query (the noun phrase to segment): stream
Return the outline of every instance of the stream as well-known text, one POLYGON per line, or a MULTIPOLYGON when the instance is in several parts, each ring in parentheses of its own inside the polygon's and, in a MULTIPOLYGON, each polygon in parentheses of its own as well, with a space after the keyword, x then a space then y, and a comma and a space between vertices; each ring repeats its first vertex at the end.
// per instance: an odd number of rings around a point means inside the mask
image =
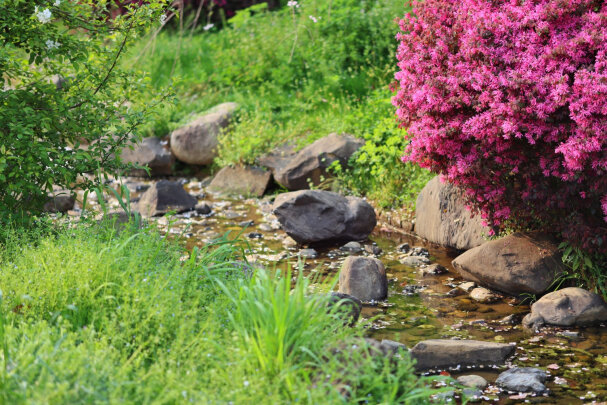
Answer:
MULTIPOLYGON (((227 199, 207 194, 204 182, 192 178, 183 185, 190 194, 213 205, 213 212, 202 216, 192 212, 176 215, 168 231, 185 237, 188 248, 204 245, 228 232, 248 241, 247 259, 270 268, 303 268, 306 275, 317 275, 321 278, 337 276, 342 263, 349 254, 356 254, 376 257, 384 263, 389 281, 389 291, 387 301, 365 303, 361 316, 365 321, 369 321, 368 336, 377 339, 391 339, 411 347, 421 340, 436 338, 466 338, 505 343, 514 342, 518 345, 515 354, 508 364, 524 367, 540 367, 550 374, 546 385, 551 392, 547 397, 503 392, 492 384, 506 366, 478 368, 474 370, 448 370, 452 377, 474 373, 483 377, 490 383, 479 403, 512 404, 516 403, 575 404, 599 403, 607 400, 607 328, 601 327, 578 329, 544 328, 538 333, 524 329, 519 322, 508 322, 503 318, 529 313, 529 306, 519 299, 501 295, 496 302, 480 304, 457 286, 464 282, 453 269, 451 262, 459 253, 426 242, 414 236, 396 232, 379 223, 364 245, 368 248, 357 254, 341 250, 339 246, 316 246, 317 258, 304 258, 298 255, 301 249, 282 231, 276 218, 271 214, 272 196, 256 199, 227 199), (449 272, 441 275, 422 275, 419 268, 404 265, 398 260, 404 256, 397 248, 403 243, 427 249, 432 262, 443 265, 449 272), (369 252, 373 246, 382 250, 377 256, 369 252)), ((127 177, 125 185, 131 190, 133 204, 149 182, 127 177)), ((166 231, 169 224, 167 217, 154 218, 159 227, 166 231)), ((110 205, 117 209, 117 201, 110 201, 110 205)))

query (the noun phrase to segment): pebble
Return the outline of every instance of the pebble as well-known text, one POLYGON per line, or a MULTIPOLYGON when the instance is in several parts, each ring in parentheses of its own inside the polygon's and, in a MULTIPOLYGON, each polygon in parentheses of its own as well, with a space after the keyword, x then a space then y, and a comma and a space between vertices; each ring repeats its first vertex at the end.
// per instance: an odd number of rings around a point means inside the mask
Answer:
POLYGON ((429 264, 431 262, 428 258, 420 256, 406 256, 400 260, 402 264, 412 267, 417 267, 421 266, 425 264, 429 264))
POLYGON ((457 381, 464 386, 478 389, 482 390, 486 388, 488 384, 487 380, 481 376, 475 375, 464 375, 457 378, 457 381))
POLYGON ((469 292, 476 288, 477 286, 475 282, 466 282, 462 283, 457 287, 466 292, 469 292))
POLYGON ((301 249, 298 254, 301 257, 308 259, 314 259, 318 257, 318 254, 316 250, 309 248, 305 248, 307 249, 301 249))
POLYGON ((362 251, 363 249, 362 245, 358 242, 349 242, 344 245, 340 247, 340 250, 352 253, 358 253, 362 251))
POLYGON ((375 245, 365 245, 364 248, 365 251, 370 254, 376 255, 376 256, 381 254, 382 253, 382 249, 375 245))
POLYGON ((396 249, 399 252, 404 253, 408 253, 410 250, 410 246, 408 243, 404 243, 399 245, 398 245, 396 249))
POLYGON ((470 297, 474 300, 481 303, 488 303, 498 301, 499 297, 491 291, 485 288, 481 287, 477 287, 470 291, 470 297))
POLYGON ((421 272, 423 276, 427 276, 438 275, 442 274, 447 273, 447 269, 443 266, 439 264, 433 264, 426 266, 422 267, 421 272))

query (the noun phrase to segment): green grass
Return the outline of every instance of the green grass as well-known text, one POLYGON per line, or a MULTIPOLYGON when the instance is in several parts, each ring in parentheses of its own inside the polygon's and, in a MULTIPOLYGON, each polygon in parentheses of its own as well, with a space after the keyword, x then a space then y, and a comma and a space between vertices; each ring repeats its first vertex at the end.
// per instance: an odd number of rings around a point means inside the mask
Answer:
POLYGON ((410 204, 427 175, 422 171, 399 161, 405 145, 405 131, 395 125, 394 110, 389 101, 391 93, 387 86, 394 80, 397 24, 395 20, 406 12, 403 3, 390 0, 305 0, 295 12, 287 7, 271 12, 259 12, 250 17, 245 10, 237 23, 218 31, 192 33, 166 30, 153 39, 142 40, 140 47, 130 54, 127 63, 148 71, 158 91, 175 80, 176 102, 165 109, 160 118, 143 128, 148 135, 165 136, 173 129, 221 102, 236 101, 242 106, 233 127, 222 137, 216 165, 221 166, 232 163, 254 163, 257 157, 288 141, 299 146, 304 146, 332 132, 348 132, 367 140, 371 145, 360 154, 367 156, 353 159, 353 170, 341 172, 343 183, 354 192, 371 196, 384 206, 410 204), (316 17, 318 22, 314 23, 310 16, 316 17))
POLYGON ((234 243, 222 242, 188 254, 177 243, 168 241, 151 229, 115 232, 112 227, 80 225, 72 229, 61 229, 50 234, 8 237, 0 255, 0 283, 3 292, 0 322, 0 339, 5 350, 0 363, 0 403, 12 404, 29 403, 151 403, 166 404, 189 403, 353 403, 363 399, 373 403, 424 403, 431 393, 424 380, 414 376, 408 355, 397 363, 361 352, 337 351, 348 341, 359 342, 362 329, 342 327, 339 313, 326 311, 326 297, 308 293, 309 280, 300 276, 293 285, 289 274, 283 277, 259 269, 254 275, 242 265, 240 249, 234 243))

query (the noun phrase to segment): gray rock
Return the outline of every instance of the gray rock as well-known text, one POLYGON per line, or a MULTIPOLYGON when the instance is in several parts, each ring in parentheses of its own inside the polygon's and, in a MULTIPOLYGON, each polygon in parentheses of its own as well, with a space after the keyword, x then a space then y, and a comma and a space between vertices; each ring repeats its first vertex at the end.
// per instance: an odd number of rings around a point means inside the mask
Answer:
POLYGON ((458 288, 466 292, 470 292, 477 287, 476 283, 472 282, 465 282, 458 285, 458 288))
POLYGON ((428 276, 439 275, 444 274, 448 272, 446 268, 443 266, 439 264, 433 264, 422 267, 421 272, 423 276, 428 276))
POLYGON ((383 251, 382 249, 375 245, 365 245, 364 247, 364 251, 370 254, 376 255, 376 256, 381 254, 383 251))
POLYGON ((457 377, 457 381, 464 386, 478 389, 482 390, 486 388, 488 384, 485 378, 477 375, 465 375, 457 377))
POLYGON ((200 215, 207 215, 211 213, 212 212, 212 208, 210 204, 206 202, 201 202, 195 206, 195 211, 200 215))
POLYGON ((301 249, 298 254, 300 256, 307 259, 314 259, 318 257, 318 254, 316 250, 309 248, 305 248, 307 249, 301 249))
POLYGON ((328 305, 331 310, 337 306, 340 312, 342 311, 345 316, 345 323, 350 326, 353 326, 357 321, 360 315, 362 308, 362 302, 357 298, 351 295, 343 293, 337 292, 331 292, 329 296, 328 305))
POLYGON ((383 339, 380 344, 381 348, 385 355, 391 356, 397 354, 399 350, 402 350, 407 351, 407 346, 399 342, 393 341, 394 340, 383 339))
POLYGON ((547 376, 546 372, 540 369, 525 367, 521 368, 515 367, 500 374, 496 381, 496 385, 506 390, 515 392, 536 393, 543 393, 547 391, 545 384, 547 376))
POLYGON ((607 304, 596 294, 577 287, 569 287, 545 295, 531 306, 531 313, 526 316, 523 320, 523 325, 527 327, 532 327, 536 328, 546 324, 561 326, 587 326, 607 321, 607 304))
POLYGON ((461 274, 463 278, 474 281, 481 285, 513 295, 519 295, 524 293, 543 294, 555 279, 564 269, 558 248, 548 237, 539 234, 531 235, 515 233, 502 238, 491 241, 468 251, 457 257, 452 263, 457 272, 461 274))
POLYGON ((491 291, 485 288, 481 287, 477 287, 470 291, 470 297, 474 300, 481 303, 489 303, 497 301, 499 297, 491 291))
POLYGON ((406 256, 401 259, 400 262, 405 265, 412 267, 417 267, 425 265, 430 263, 430 261, 428 258, 421 256, 406 256))
POLYGON ((364 141, 357 139, 350 135, 345 134, 339 135, 334 133, 318 140, 300 151, 287 160, 282 161, 280 165, 274 168, 273 174, 276 181, 289 190, 300 190, 309 188, 309 182, 315 185, 319 185, 322 177, 326 178, 331 176, 326 170, 333 162, 338 161, 343 165, 347 163, 352 154, 364 144, 364 141))
POLYGON ((423 371, 433 369, 441 369, 460 366, 463 367, 468 366, 475 367, 483 365, 496 365, 503 364, 507 358, 513 354, 516 348, 514 345, 473 340, 463 340, 433 339, 420 342, 411 349, 411 356, 417 361, 415 368, 419 371, 423 371))
POLYGON ((339 292, 352 295, 363 301, 380 300, 386 298, 388 284, 384 266, 379 259, 356 256, 349 256, 342 266, 339 277, 339 292))
POLYGON ((466 208, 461 192, 450 184, 441 182, 439 178, 435 177, 421 191, 416 202, 416 209, 415 232, 424 239, 445 246, 463 250, 472 248, 481 245, 484 241, 484 234, 487 230, 481 223, 480 216, 471 217, 470 213, 466 208))
POLYGON ((420 247, 414 247, 410 250, 409 255, 411 256, 430 258, 430 254, 429 252, 426 248, 420 247))
POLYGON ((191 210, 196 206, 197 201, 194 197, 187 193, 180 183, 166 180, 161 180, 150 187, 141 197, 137 205, 138 211, 145 217, 150 217, 164 214, 170 211, 174 211, 178 213, 191 210))
POLYGON ((75 198, 72 196, 70 191, 65 190, 53 193, 49 195, 47 201, 44 205, 43 210, 48 213, 65 213, 68 211, 73 209, 75 205, 75 198))
POLYGON ((341 249, 340 250, 352 253, 358 253, 362 251, 363 249, 362 245, 358 242, 349 242, 339 248, 341 249))
POLYGON ((233 114, 239 106, 235 103, 223 103, 211 109, 205 114, 186 125, 172 132, 170 140, 171 149, 174 155, 181 161, 188 164, 197 165, 207 165, 211 163, 216 155, 216 151, 218 144, 218 136, 222 130, 227 126, 233 114))
POLYGON ((510 325, 517 325, 521 323, 523 316, 523 314, 518 313, 520 314, 512 314, 507 316, 503 318, 499 321, 501 324, 510 325))
POLYGON ((269 184, 271 176, 270 172, 260 168, 236 166, 226 166, 219 171, 215 176, 209 186, 210 191, 226 195, 240 195, 256 197, 261 197, 265 192, 269 184))
POLYGON ((407 243, 403 243, 399 245, 398 245, 396 249, 399 252, 404 253, 408 253, 411 249, 409 244, 407 243))
MULTIPOLYGON (((150 169, 150 176, 160 176, 172 174, 173 165, 175 161, 174 157, 168 149, 163 146, 161 140, 156 137, 145 138, 131 147, 125 147, 121 153, 121 160, 125 163, 131 163, 146 166, 150 169)), ((132 169, 130 175, 137 176, 149 176, 145 169, 132 169)))
POLYGON ((376 225, 376 216, 372 206, 360 198, 352 197, 344 197, 333 192, 314 190, 299 191, 281 194, 276 198, 273 207, 273 211, 285 232, 296 241, 303 244, 323 241, 354 240, 365 240, 376 225))

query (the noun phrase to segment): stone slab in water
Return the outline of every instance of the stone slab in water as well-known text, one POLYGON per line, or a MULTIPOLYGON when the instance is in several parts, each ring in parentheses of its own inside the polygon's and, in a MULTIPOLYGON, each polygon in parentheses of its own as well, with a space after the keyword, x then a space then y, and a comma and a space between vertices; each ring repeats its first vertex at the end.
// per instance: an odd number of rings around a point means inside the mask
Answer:
POLYGON ((333 192, 314 190, 304 190, 281 194, 274 200, 273 211, 285 232, 297 242, 303 244, 326 241, 352 241, 365 240, 372 231, 376 224, 376 216, 373 207, 362 199, 355 197, 345 197, 333 192))
POLYGON ((548 236, 537 234, 514 233, 505 237, 485 243, 478 247, 469 250, 454 259, 452 263, 455 269, 463 278, 474 281, 481 285, 512 295, 519 295, 524 293, 541 294, 545 292, 555 279, 564 269, 558 248, 548 236))
POLYGON ((420 342, 413 347, 411 351, 411 355, 417 362, 415 366, 416 370, 421 371, 443 369, 460 366, 463 367, 469 366, 474 367, 489 365, 499 365, 504 363, 506 359, 514 353, 516 346, 514 345, 473 340, 432 339, 420 342))
POLYGON ((209 186, 210 191, 226 195, 240 195, 258 197, 263 196, 269 184, 271 176, 270 172, 260 168, 245 166, 226 166, 217 173, 211 182, 209 186))

